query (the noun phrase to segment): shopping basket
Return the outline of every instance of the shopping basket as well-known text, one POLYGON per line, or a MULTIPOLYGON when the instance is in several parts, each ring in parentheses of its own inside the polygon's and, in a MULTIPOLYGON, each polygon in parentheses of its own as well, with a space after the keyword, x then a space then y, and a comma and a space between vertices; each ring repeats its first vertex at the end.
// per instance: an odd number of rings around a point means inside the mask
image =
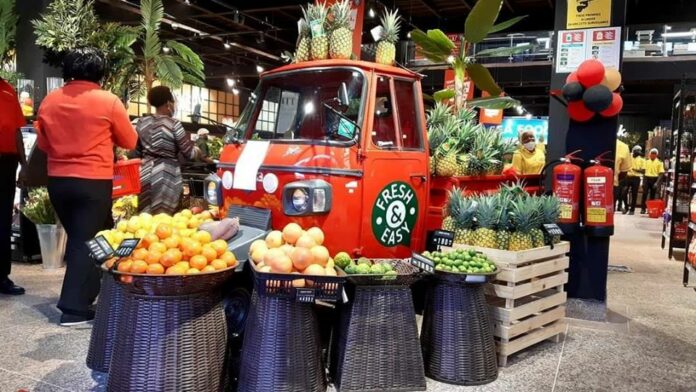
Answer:
POLYGON ((140 179, 140 169, 141 159, 130 159, 132 160, 117 161, 114 165, 114 173, 113 180, 112 197, 114 199, 128 195, 139 194, 141 188, 140 179))
POLYGON ((648 214, 650 218, 659 218, 663 215, 665 208, 665 204, 663 200, 659 199, 652 200, 647 200, 646 205, 648 210, 648 214))

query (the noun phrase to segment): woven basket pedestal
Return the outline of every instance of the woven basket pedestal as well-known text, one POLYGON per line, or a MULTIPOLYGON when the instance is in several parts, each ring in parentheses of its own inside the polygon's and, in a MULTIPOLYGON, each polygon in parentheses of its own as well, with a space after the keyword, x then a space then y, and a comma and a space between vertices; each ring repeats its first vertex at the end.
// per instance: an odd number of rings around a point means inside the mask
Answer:
POLYGON ((272 297, 261 295, 256 290, 252 296, 252 304, 245 331, 242 361, 238 387, 238 392, 324 392, 327 387, 321 352, 320 338, 317 319, 310 304, 296 302, 291 299, 272 297))
POLYGON ((150 392, 155 391, 220 391, 223 387, 227 327, 221 297, 217 291, 175 296, 158 296, 139 294, 126 291, 119 328, 116 335, 108 383, 108 391, 150 392))
POLYGON ((122 317, 121 310, 124 299, 124 291, 122 287, 116 283, 111 275, 104 273, 103 277, 92 331, 86 363, 89 369, 100 372, 108 373, 112 354, 113 344, 118 327, 119 319, 122 317))
POLYGON ((352 301, 343 308, 339 332, 337 354, 336 385, 339 391, 381 391, 385 392, 422 391, 427 390, 419 342, 417 325, 410 288, 406 286, 356 286, 352 301))
POLYGON ((488 306, 485 297, 483 284, 471 284, 435 277, 432 285, 429 290, 422 327, 421 340, 426 376, 445 383, 461 385, 479 385, 492 382, 497 378, 498 372, 495 343, 493 338, 488 306))

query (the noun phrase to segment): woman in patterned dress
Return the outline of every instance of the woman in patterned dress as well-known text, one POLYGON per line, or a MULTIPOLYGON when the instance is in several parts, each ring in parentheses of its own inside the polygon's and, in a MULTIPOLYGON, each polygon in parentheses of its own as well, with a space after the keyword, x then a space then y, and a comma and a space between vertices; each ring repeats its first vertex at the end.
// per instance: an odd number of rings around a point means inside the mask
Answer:
POLYGON ((169 214, 174 214, 178 207, 183 188, 180 164, 178 158, 180 154, 186 159, 195 160, 200 156, 200 152, 195 146, 179 121, 173 118, 176 108, 176 103, 173 95, 168 87, 158 86, 151 89, 148 94, 148 101, 156 110, 155 114, 146 116, 139 120, 136 129, 139 136, 139 141, 135 152, 142 158, 140 175, 141 181, 141 191, 138 202, 139 211, 154 214, 164 213, 169 214))

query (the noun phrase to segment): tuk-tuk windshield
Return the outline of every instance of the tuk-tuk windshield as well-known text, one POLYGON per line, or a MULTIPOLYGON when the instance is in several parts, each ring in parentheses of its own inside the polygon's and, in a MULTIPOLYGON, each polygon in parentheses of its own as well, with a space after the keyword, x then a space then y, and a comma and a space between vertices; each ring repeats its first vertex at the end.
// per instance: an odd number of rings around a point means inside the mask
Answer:
POLYGON ((331 68, 294 71, 262 79, 257 89, 251 96, 247 107, 237 123, 247 131, 245 136, 250 139, 281 141, 297 141, 350 143, 356 140, 362 115, 363 97, 365 93, 365 79, 362 73, 355 70, 331 68))

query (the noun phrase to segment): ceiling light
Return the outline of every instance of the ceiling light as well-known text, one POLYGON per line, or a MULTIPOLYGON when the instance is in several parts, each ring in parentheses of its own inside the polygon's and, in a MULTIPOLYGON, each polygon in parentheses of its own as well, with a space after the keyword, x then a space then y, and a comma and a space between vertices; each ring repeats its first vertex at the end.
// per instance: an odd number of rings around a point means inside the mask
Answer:
POLYGON ((691 37, 696 36, 696 30, 692 30, 688 32, 675 32, 663 33, 662 36, 666 38, 674 38, 687 37, 691 37))
POLYGON ((231 47, 230 43, 226 41, 225 41, 223 45, 225 49, 230 49, 231 47))
POLYGON ((183 2, 187 5, 191 5, 191 4, 190 0, 186 0, 183 2))
POLYGON ((227 78, 226 81, 228 86, 230 87, 234 87, 236 83, 236 81, 235 80, 231 78, 227 78))
POLYGON ((527 120, 531 120, 532 119, 532 115, 531 113, 527 113, 525 116, 525 117, 527 120))
POLYGON ((410 30, 407 34, 407 38, 410 39, 411 38, 411 34, 410 30))
POLYGON ((368 14, 370 18, 374 18, 376 15, 376 13, 374 9, 372 8, 370 8, 368 12, 368 14))
POLYGON ((522 106, 518 106, 517 105, 516 110, 519 115, 522 115, 524 112, 525 111, 523 107, 522 106))
POLYGON ((256 67, 257 73, 261 73, 265 70, 264 69, 261 65, 257 65, 256 67))
POLYGON ((233 88, 232 91, 234 95, 238 95, 239 93, 239 89, 235 88, 233 88))
POLYGON ((163 46, 163 51, 165 54, 170 52, 170 48, 165 46, 164 48, 163 46))
POLYGON ((455 61, 455 57, 453 55, 449 55, 446 60, 448 62, 446 63, 453 64, 455 61))

